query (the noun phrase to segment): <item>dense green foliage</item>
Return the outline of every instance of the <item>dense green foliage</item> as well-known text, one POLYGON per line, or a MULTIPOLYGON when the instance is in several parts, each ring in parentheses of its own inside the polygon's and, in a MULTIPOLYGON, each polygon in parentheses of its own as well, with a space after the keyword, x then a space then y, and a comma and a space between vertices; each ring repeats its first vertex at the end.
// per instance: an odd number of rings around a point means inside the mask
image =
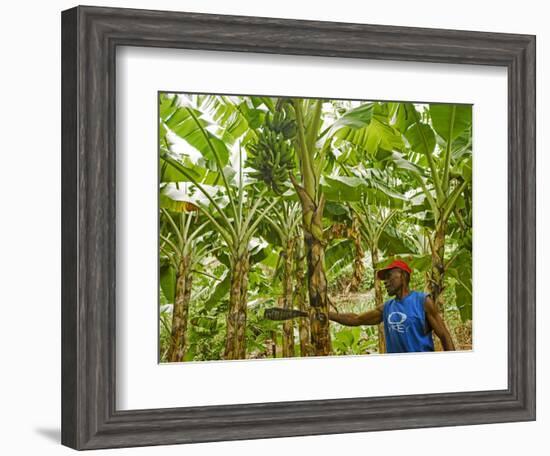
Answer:
MULTIPOLYGON (((413 269, 410 288, 429 291, 440 290, 440 309, 459 349, 471 348, 472 290, 472 106, 331 100, 297 100, 267 97, 159 94, 160 313, 160 361, 167 362, 171 343, 179 344, 183 362, 234 358, 232 350, 238 350, 239 343, 227 341, 228 324, 245 325, 246 358, 282 357, 283 322, 264 318, 265 308, 293 306, 303 284, 296 280, 300 268, 308 267, 296 252, 303 235, 302 208, 291 179, 307 184, 304 169, 312 169, 312 179, 325 199, 322 217, 326 277, 332 310, 361 313, 376 306, 374 271, 397 257, 406 260, 413 269), (297 150, 301 145, 316 151, 306 168, 297 150), (185 306, 183 322, 173 318, 176 301, 185 306), (185 340, 175 340, 175 324, 182 328, 185 340), (235 271, 244 271, 245 281, 235 271), (239 287, 243 295, 234 294, 239 287)), ((340 356, 379 352, 377 326, 348 327, 330 323, 332 353, 340 356)), ((295 356, 301 356, 297 318, 291 331, 295 356)))

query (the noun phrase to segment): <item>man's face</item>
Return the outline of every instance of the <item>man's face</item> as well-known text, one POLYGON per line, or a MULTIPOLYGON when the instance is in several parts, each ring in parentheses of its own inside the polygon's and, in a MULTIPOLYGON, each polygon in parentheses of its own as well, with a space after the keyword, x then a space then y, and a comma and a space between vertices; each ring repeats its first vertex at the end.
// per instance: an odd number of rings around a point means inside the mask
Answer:
POLYGON ((404 283, 404 275, 400 269, 394 268, 385 273, 384 284, 387 292, 389 296, 394 296, 400 290, 404 283))

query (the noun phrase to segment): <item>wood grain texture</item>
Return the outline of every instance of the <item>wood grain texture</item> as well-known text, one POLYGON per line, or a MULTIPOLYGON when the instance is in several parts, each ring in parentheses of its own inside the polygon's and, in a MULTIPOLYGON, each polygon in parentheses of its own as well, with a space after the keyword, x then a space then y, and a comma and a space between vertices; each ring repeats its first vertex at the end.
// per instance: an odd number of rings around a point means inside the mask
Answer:
POLYGON ((76 449, 88 449, 245 439, 535 420, 535 36, 276 19, 89 7, 80 7, 62 12, 62 443, 76 449), (115 49, 120 45, 355 58, 504 66, 508 68, 509 101, 508 196, 508 313, 508 384, 507 390, 232 405, 123 411, 115 410, 116 244, 115 177, 115 49))

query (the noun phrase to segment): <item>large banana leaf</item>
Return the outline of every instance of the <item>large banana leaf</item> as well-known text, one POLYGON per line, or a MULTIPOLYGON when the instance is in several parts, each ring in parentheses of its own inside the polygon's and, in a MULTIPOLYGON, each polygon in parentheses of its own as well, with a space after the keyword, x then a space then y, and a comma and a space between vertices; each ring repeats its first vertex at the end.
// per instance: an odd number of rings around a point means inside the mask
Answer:
POLYGON ((339 141, 347 142, 356 146, 359 151, 363 151, 371 158, 375 158, 380 150, 387 151, 391 151, 395 149, 401 150, 403 147, 403 142, 401 136, 398 131, 389 124, 388 113, 383 110, 383 105, 372 103, 365 103, 356 108, 350 110, 342 115, 331 127, 329 131, 329 137, 332 136, 339 141))
POLYGON ((467 249, 462 249, 457 253, 455 254, 450 266, 446 270, 447 275, 455 280, 456 304, 459 310, 463 322, 472 319, 472 258, 471 251, 467 249))
POLYGON ((217 304, 228 295, 231 284, 231 275, 229 270, 226 270, 221 278, 217 283, 212 292, 204 304, 205 308, 209 310, 213 308, 217 304))
POLYGON ((417 122, 410 126, 405 133, 405 136, 412 150, 419 153, 426 154, 430 154, 434 151, 436 143, 435 135, 433 129, 428 124, 417 122))
POLYGON ((275 100, 269 97, 250 96, 249 98, 251 103, 254 108, 256 108, 262 105, 262 104, 270 111, 274 111, 275 107, 275 100))
POLYGON ((472 123, 472 105, 444 104, 430 104, 429 109, 433 127, 438 134, 440 136, 446 141, 452 141, 468 128, 472 123))
POLYGON ((341 141, 346 141, 356 146, 360 151, 364 151, 365 155, 372 159, 379 157, 379 150, 387 152, 395 150, 402 150, 404 145, 401 135, 392 127, 379 121, 375 117, 365 128, 356 129, 348 127, 340 129, 334 136, 341 141))
POLYGON ((337 202, 335 202, 328 200, 325 206, 324 215, 332 220, 337 221, 341 221, 343 218, 348 219, 349 211, 345 205, 337 202))
POLYGON ((159 109, 161 122, 174 133, 193 147, 202 154, 206 161, 214 163, 219 167, 223 167, 228 164, 229 156, 229 151, 225 143, 211 132, 208 128, 216 125, 205 119, 202 112, 192 107, 186 103, 181 104, 165 96, 160 98, 160 107, 159 109))
POLYGON ((344 136, 348 130, 345 129, 352 129, 354 130, 361 129, 369 125, 373 117, 375 105, 374 103, 366 103, 344 113, 331 127, 329 134, 330 137, 339 130, 344 130, 344 136))
MULTIPOLYGON (((197 191, 193 184, 188 184, 188 187, 184 187, 181 183, 177 185, 173 183, 168 183, 160 188, 160 206, 167 209, 178 210, 178 203, 190 203, 196 206, 208 207, 210 201, 201 191, 197 191)), ((219 188, 214 186, 202 185, 202 189, 207 192, 211 197, 215 198, 216 202, 221 209, 228 205, 229 200, 225 194, 221 193, 219 188)))
POLYGON ((398 105, 395 117, 392 120, 392 125, 398 130, 404 134, 411 125, 416 122, 418 118, 418 114, 415 109, 414 105, 411 103, 398 103, 398 105))
POLYGON ((167 209, 171 211, 178 212, 193 212, 198 211, 198 207, 194 203, 190 201, 180 201, 172 199, 164 194, 159 194, 159 204, 160 208, 167 209))
POLYGON ((425 171, 422 167, 411 161, 407 159, 406 155, 399 152, 394 151, 388 156, 387 161, 389 163, 393 163, 397 169, 406 171, 411 173, 417 176, 425 176, 425 171))
POLYGON ((472 182, 472 158, 471 155, 468 159, 464 160, 454 168, 453 169, 454 172, 460 174, 460 176, 468 182, 472 182))
MULTIPOLYGON (((190 182, 189 178, 178 170, 167 163, 162 156, 159 159, 159 183, 178 182, 190 182)), ((193 177, 197 181, 202 181, 203 178, 207 170, 202 167, 194 165, 188 157, 183 157, 179 160, 182 165, 193 177)))
POLYGON ((333 243, 325 250, 325 263, 327 266, 327 273, 329 274, 336 273, 344 267, 352 263, 355 256, 354 245, 352 241, 348 239, 343 239, 333 243))
POLYGON ((243 114, 239 107, 242 103, 238 97, 226 96, 217 96, 207 95, 202 98, 201 103, 197 106, 204 112, 209 112, 212 118, 220 128, 221 134, 221 140, 229 146, 233 145, 250 127, 248 120, 243 114))
POLYGON ((165 297, 168 303, 174 303, 175 298, 176 284, 176 272, 174 268, 170 265, 164 265, 160 267, 160 286, 165 297))
POLYGON ((332 176, 321 176, 321 187, 326 199, 333 202, 358 202, 366 199, 370 202, 377 203, 392 207, 403 207, 406 198, 386 186, 382 183, 353 176, 341 176, 336 175, 332 176))
MULTIPOLYGON (((160 183, 191 182, 195 181, 205 185, 216 186, 222 186, 223 182, 222 177, 220 172, 212 170, 194 163, 187 157, 177 158, 183 168, 192 178, 184 174, 179 170, 174 167, 169 165, 162 155, 159 159, 159 179, 160 183)), ((230 166, 225 166, 223 170, 225 176, 228 182, 234 181, 236 171, 230 166)))
POLYGON ((396 231, 394 227, 388 225, 381 234, 378 243, 378 248, 387 255, 413 255, 416 251, 413 245, 407 239, 404 235, 396 231))

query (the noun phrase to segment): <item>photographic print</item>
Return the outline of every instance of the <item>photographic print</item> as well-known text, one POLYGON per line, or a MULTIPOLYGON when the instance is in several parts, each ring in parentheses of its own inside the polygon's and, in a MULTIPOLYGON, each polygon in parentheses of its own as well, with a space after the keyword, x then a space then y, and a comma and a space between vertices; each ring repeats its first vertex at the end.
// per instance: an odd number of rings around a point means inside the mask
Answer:
POLYGON ((159 213, 158 223, 159 293, 159 363, 352 355, 362 355, 472 350, 472 105, 461 104, 366 100, 321 99, 247 95, 158 92, 159 213))

